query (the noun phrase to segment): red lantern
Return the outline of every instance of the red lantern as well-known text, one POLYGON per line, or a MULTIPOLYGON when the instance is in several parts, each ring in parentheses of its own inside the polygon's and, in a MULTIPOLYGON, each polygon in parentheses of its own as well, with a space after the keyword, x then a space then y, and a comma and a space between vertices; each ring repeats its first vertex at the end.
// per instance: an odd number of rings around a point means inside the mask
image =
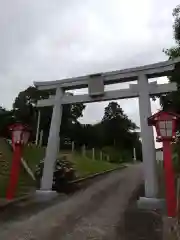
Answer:
POLYGON ((27 144, 28 141, 30 136, 30 128, 28 126, 20 124, 21 123, 16 123, 18 124, 14 124, 9 127, 10 132, 11 130, 12 136, 12 142, 13 150, 15 145, 15 144, 19 144, 22 145, 27 144))
POLYGON ((10 178, 6 196, 7 199, 9 200, 13 199, 16 191, 19 175, 21 161, 22 153, 22 149, 23 145, 27 143, 30 135, 30 129, 26 126, 19 123, 18 123, 9 127, 9 129, 12 133, 12 138, 13 156, 11 170, 10 174, 10 178))
POLYGON ((148 124, 152 126, 155 126, 157 134, 157 138, 156 140, 163 143, 163 150, 164 168, 165 174, 166 190, 166 194, 167 208, 168 216, 173 217, 176 215, 176 202, 175 179, 172 161, 172 159, 171 142, 175 140, 176 139, 176 135, 177 121, 179 117, 177 114, 171 112, 167 112, 161 111, 148 118, 148 124))
POLYGON ((152 125, 156 127, 157 136, 157 140, 158 142, 162 142, 163 140, 167 140, 171 141, 175 140, 176 136, 177 119, 180 117, 176 114, 171 112, 167 112, 161 111, 148 118, 148 121, 149 125, 152 125))

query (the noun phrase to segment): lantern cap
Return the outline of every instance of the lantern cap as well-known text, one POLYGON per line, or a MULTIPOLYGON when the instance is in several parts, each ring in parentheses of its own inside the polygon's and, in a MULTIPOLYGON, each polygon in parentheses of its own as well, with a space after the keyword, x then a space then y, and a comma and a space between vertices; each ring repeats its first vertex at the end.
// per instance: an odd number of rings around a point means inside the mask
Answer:
POLYGON ((20 122, 13 124, 9 126, 9 130, 11 131, 18 130, 27 131, 31 132, 32 130, 28 125, 20 123, 20 122))
POLYGON ((173 112, 165 111, 162 110, 154 114, 148 118, 148 125, 150 126, 155 125, 157 121, 161 120, 165 120, 163 121, 167 120, 180 119, 180 115, 173 112))

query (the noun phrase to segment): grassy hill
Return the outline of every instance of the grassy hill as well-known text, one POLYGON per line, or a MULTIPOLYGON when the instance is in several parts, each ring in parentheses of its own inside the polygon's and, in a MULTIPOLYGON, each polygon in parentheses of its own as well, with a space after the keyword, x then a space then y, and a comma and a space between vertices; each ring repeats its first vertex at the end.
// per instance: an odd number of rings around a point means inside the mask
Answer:
MULTIPOLYGON (((65 155, 68 161, 72 161, 75 171, 76 169, 76 175, 81 178, 90 175, 108 170, 116 168, 120 165, 114 164, 104 161, 97 160, 93 160, 87 157, 83 157, 81 154, 77 153, 72 154, 72 153, 63 152, 59 154, 61 156, 65 155)), ((10 170, 12 159, 12 151, 10 146, 5 139, 0 138, 0 198, 5 197, 6 190, 8 183, 10 170)), ((34 145, 30 146, 25 146, 23 153, 23 157, 26 162, 33 172, 34 172, 37 165, 43 159, 45 155, 45 147, 37 147, 34 145)), ((19 180, 17 192, 16 191, 16 196, 21 196, 28 193, 35 188, 36 183, 31 178, 28 174, 23 167, 21 167, 19 180)))
MULTIPOLYGON (((59 156, 66 156, 67 160, 71 161, 73 164, 78 176, 82 177, 96 173, 116 168, 120 165, 116 164, 107 162, 108 161, 92 160, 91 158, 82 156, 81 154, 77 152, 73 154, 70 152, 65 152, 60 152, 59 156)), ((32 170, 35 170, 36 165, 40 162, 39 161, 43 159, 45 155, 45 149, 44 147, 40 148, 35 146, 29 146, 25 148, 24 153, 24 158, 32 170)))
POLYGON ((83 177, 95 174, 96 173, 98 173, 109 170, 114 169, 120 166, 120 165, 112 163, 106 162, 108 161, 93 160, 87 157, 85 157, 77 153, 76 154, 70 155, 68 159, 72 162, 76 171, 78 177, 83 177))
MULTIPOLYGON (((8 185, 10 172, 12 161, 12 150, 10 146, 5 139, 1 138, 0 139, 0 198, 4 198, 6 194, 6 190, 8 185)), ((19 181, 16 193, 16 196, 21 196, 30 192, 31 191, 33 186, 35 185, 33 180, 32 179, 27 173, 23 167, 21 167, 19 181)))
POLYGON ((0 138, 0 197, 5 197, 6 188, 7 188, 9 178, 9 174, 11 165, 12 157, 12 152, 10 147, 6 141, 4 139, 0 138))

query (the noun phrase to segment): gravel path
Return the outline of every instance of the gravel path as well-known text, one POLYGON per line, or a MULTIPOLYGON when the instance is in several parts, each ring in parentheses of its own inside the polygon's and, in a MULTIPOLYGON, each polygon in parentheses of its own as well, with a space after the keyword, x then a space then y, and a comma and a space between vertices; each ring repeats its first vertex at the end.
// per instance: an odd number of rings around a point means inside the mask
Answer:
POLYGON ((111 173, 108 176, 93 184, 86 189, 75 194, 69 199, 45 210, 29 218, 22 222, 14 223, 2 231, 0 233, 0 240, 6 240, 67 240, 104 239, 102 240, 111 239, 124 239, 124 237, 120 235, 119 226, 123 218, 124 212, 128 205, 130 199, 134 190, 136 190, 142 181, 141 164, 130 166, 123 170, 111 173))

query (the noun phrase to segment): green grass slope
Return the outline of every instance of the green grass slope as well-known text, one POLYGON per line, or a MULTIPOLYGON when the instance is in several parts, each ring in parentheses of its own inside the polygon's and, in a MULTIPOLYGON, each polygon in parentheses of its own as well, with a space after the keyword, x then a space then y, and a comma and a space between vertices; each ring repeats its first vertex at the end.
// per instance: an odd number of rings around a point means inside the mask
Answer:
MULTIPOLYGON (((111 163, 106 161, 92 160, 91 158, 85 157, 78 153, 73 153, 75 154, 62 152, 61 151, 60 156, 66 156, 68 160, 72 162, 77 175, 79 178, 84 177, 105 171, 107 170, 114 169, 121 165, 111 163)), ((0 138, 0 194, 0 198, 5 197, 5 195, 8 183, 12 159, 12 153, 11 148, 7 142, 4 139, 0 138)), ((31 146, 25 146, 23 153, 23 157, 32 171, 35 172, 36 165, 43 159, 45 155, 45 147, 37 147, 34 145, 31 146)), ((16 193, 16 197, 21 196, 28 193, 35 188, 36 183, 31 178, 22 166, 21 167, 20 174, 17 191, 16 193)))
POLYGON ((77 153, 75 154, 64 154, 66 155, 68 160, 72 162, 75 170, 78 177, 84 177, 92 175, 96 173, 98 173, 109 170, 114 169, 120 166, 119 164, 109 163, 111 162, 97 160, 93 160, 87 157, 85 157, 77 153))
POLYGON ((9 179, 9 174, 11 166, 12 158, 12 152, 10 147, 6 141, 2 138, 0 138, 0 198, 1 198, 5 197, 9 179))
MULTIPOLYGON (((12 151, 10 146, 6 141, 5 139, 1 138, 0 139, 0 198, 4 198, 5 197, 8 184, 9 180, 10 172, 12 161, 12 151)), ((18 197, 27 194, 35 187, 35 183, 23 167, 21 164, 21 166, 19 178, 18 185, 16 193, 16 197, 18 197)), ((25 147, 23 155, 23 157, 26 161, 33 172, 35 169, 36 164, 39 163, 40 159, 42 159, 44 149, 42 148, 31 147, 27 146, 29 147, 25 147)))

